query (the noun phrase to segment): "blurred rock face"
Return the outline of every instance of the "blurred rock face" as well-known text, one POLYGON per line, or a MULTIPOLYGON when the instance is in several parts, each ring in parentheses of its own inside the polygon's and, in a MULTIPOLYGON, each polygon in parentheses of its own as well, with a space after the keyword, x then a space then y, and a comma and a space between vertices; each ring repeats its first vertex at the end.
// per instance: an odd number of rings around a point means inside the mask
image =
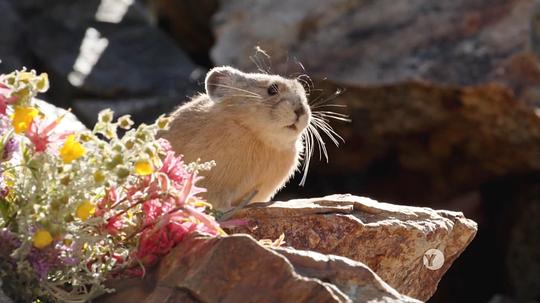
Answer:
POLYGON ((293 58, 299 59, 312 77, 329 79, 347 84, 364 85, 379 85, 414 79, 446 84, 469 85, 486 82, 499 73, 505 73, 500 67, 517 52, 526 48, 529 36, 529 21, 533 13, 534 1, 524 0, 511 1, 501 0, 446 1, 353 1, 341 0, 319 1, 259 1, 253 3, 247 1, 225 1, 215 19, 216 43, 211 53, 216 65, 231 64, 238 67, 254 69, 249 57, 253 52, 253 44, 257 43, 272 56, 272 67, 279 72, 286 72, 293 58))
MULTIPOLYGON (((84 122, 91 124, 100 109, 111 107, 120 114, 130 113, 138 123, 154 119, 157 115, 167 112, 197 90, 193 76, 198 68, 181 49, 177 48, 173 41, 153 25, 150 16, 141 4, 133 0, 80 0, 35 1, 1 0, 0 5, 7 7, 2 12, 2 30, 9 28, 10 34, 0 39, 11 39, 4 44, 12 46, 7 55, 1 54, 3 60, 9 60, 9 65, 1 66, 1 71, 8 71, 14 68, 20 68, 20 62, 9 59, 19 54, 19 49, 29 51, 32 59, 38 63, 28 66, 48 72, 54 85, 51 90, 51 99, 65 107, 73 107, 75 111, 84 122), (13 42, 23 41, 23 45, 18 49, 13 49, 13 42)), ((20 60, 27 63, 26 56, 20 60)))
MULTIPOLYGON (((248 70, 262 69, 291 76, 306 72, 315 83, 311 96, 316 104, 325 99, 347 108, 338 111, 350 114, 351 124, 331 123, 346 141, 339 149, 330 147, 330 164, 314 163, 305 188, 298 189, 293 180, 281 197, 339 192, 351 192, 389 201, 465 211, 468 216, 480 221, 478 236, 472 246, 447 274, 433 300, 437 302, 486 301, 498 292, 521 301, 540 299, 537 289, 539 253, 536 244, 540 238, 530 220, 517 220, 537 212, 537 200, 531 195, 540 181, 540 119, 538 107, 540 103, 540 10, 537 2, 528 0, 419 1, 224 1, 214 20, 215 44, 210 53, 217 65, 228 64, 248 70), (256 44, 272 57, 252 58, 256 44), (513 180, 521 180, 518 187, 513 180), (343 92, 334 96, 336 90, 343 92)), ((336 110, 330 107, 320 110, 336 110)))
POLYGON ((6 72, 20 67, 25 64, 30 64, 27 51, 23 46, 22 36, 23 26, 23 22, 15 11, 7 1, 0 1, 0 10, 1 14, 0 23, 0 71, 6 72))
POLYGON ((507 1, 500 0, 448 1, 330 1, 225 1, 214 18, 215 44, 210 53, 217 65, 229 64, 248 70, 264 69, 287 75, 298 75, 300 62, 322 93, 314 91, 311 97, 347 106, 343 111, 351 116, 352 124, 332 123, 348 142, 340 149, 331 149, 331 165, 315 165, 315 171, 339 174, 347 173, 362 180, 352 181, 350 187, 328 188, 328 192, 352 190, 367 186, 367 192, 378 194, 378 198, 396 201, 421 201, 448 200, 478 189, 488 181, 511 174, 519 174, 540 170, 539 120, 536 112, 529 107, 540 101, 540 64, 537 57, 539 34, 538 9, 534 1, 525 0, 507 1), (257 44, 271 56, 258 61, 252 56, 257 44), (331 96, 338 89, 345 91, 338 96, 331 96), (386 182, 395 175, 399 182, 386 182), (423 184, 422 190, 414 184, 423 184))

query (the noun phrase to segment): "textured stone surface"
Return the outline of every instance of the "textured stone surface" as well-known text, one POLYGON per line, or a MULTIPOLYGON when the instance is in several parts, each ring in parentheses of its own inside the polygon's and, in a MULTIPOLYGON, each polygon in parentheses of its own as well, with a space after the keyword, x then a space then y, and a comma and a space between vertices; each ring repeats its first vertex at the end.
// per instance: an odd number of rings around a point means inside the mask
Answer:
POLYGON ((185 0, 181 1, 169 0, 150 0, 151 5, 160 25, 164 28, 183 50, 185 50, 198 64, 207 65, 212 65, 209 56, 209 51, 214 43, 214 38, 212 33, 210 20, 218 8, 219 0, 185 0))
POLYGON ((0 0, 0 10, 1 14, 0 23, 0 73, 8 73, 15 69, 21 68, 24 65, 28 65, 31 63, 30 56, 24 42, 23 34, 25 25, 23 21, 12 6, 12 4, 6 0, 0 0))
POLYGON ((65 108, 73 107, 73 101, 77 100, 76 112, 92 118, 83 117, 84 122, 91 126, 99 109, 114 106, 118 99, 125 100, 134 100, 137 104, 146 103, 142 106, 133 106, 130 113, 137 117, 137 122, 149 122, 160 114, 171 111, 175 106, 183 102, 197 90, 198 75, 204 74, 168 36, 153 25, 150 15, 139 1, 121 0, 56 0, 48 2, 29 0, 1 0, 0 4, 3 14, 7 11, 6 18, 0 19, 0 33, 10 28, 0 39, 0 54, 2 60, 10 62, 6 67, 10 70, 21 67, 25 52, 30 52, 35 62, 28 66, 48 73, 53 84, 48 94, 55 103, 65 108), (16 44, 19 40, 24 43, 24 48, 16 44), (90 104, 87 109, 85 102, 90 104))
POLYGON ((280 254, 286 257, 300 275, 321 280, 330 285, 334 285, 350 299, 354 302, 391 302, 396 300, 405 301, 412 301, 394 290, 379 278, 373 271, 363 264, 344 257, 332 255, 326 255, 310 251, 306 251, 291 249, 277 248, 276 251, 280 254))
POLYGON ((129 114, 136 123, 145 122, 153 122, 159 116, 163 114, 168 113, 176 106, 180 104, 185 99, 178 97, 159 96, 141 97, 128 97, 120 97, 112 99, 88 98, 75 99, 72 105, 74 110, 81 121, 88 125, 93 125, 96 121, 98 112, 104 108, 108 108, 112 109, 117 117, 123 115, 129 114))
MULTIPOLYGON (((540 11, 534 0, 417 1, 349 1, 345 0, 315 1, 262 1, 253 2, 247 1, 225 1, 214 18, 215 47, 211 50, 215 64, 230 64, 248 70, 257 69, 250 57, 258 43, 272 57, 261 64, 263 69, 290 75, 299 70, 295 60, 300 61, 314 81, 316 90, 322 90, 322 100, 339 88, 343 93, 330 102, 348 106, 337 110, 350 115, 352 124, 331 123, 346 140, 339 149, 328 144, 331 165, 312 163, 312 174, 305 189, 289 186, 283 199, 316 193, 361 192, 378 199, 394 201, 410 201, 418 204, 447 208, 450 201, 477 189, 488 181, 505 175, 526 173, 540 170, 539 119, 536 110, 517 104, 538 105, 540 98, 540 11)), ((318 98, 319 92, 315 91, 311 98, 318 98)))
POLYGON ((380 203, 370 199, 347 195, 335 195, 322 198, 294 200, 249 206, 241 210, 235 217, 249 219, 250 224, 235 228, 231 231, 248 233, 259 239, 269 238, 274 239, 284 232, 286 244, 298 249, 314 250, 323 253, 343 256, 362 262, 378 274, 383 280, 402 293, 423 300, 429 299, 435 291, 442 276, 473 239, 477 230, 476 223, 464 217, 462 213, 380 203), (424 253, 430 249, 438 249, 444 254, 445 262, 439 270, 431 270, 425 267, 423 261, 424 253))
POLYGON ((336 110, 350 115, 351 123, 333 122, 334 127, 346 140, 339 148, 328 145, 331 165, 313 162, 313 176, 308 178, 306 191, 343 192, 356 192, 360 189, 366 194, 380 200, 410 202, 442 208, 448 208, 447 201, 479 188, 488 181, 504 176, 540 171, 540 118, 538 111, 518 101, 508 89, 494 84, 462 88, 437 86, 425 83, 411 82, 387 86, 361 87, 333 84, 329 81, 322 81, 317 87, 329 93, 341 87, 342 93, 330 102, 347 106, 336 110))
MULTIPOLYGON (((86 57, 97 56, 97 60, 90 73, 80 87, 84 91, 90 94, 97 94, 103 97, 121 94, 150 94, 160 92, 164 94, 182 92, 190 86, 188 80, 195 67, 179 49, 162 33, 149 25, 141 9, 134 4, 127 7, 127 11, 118 23, 98 21, 95 16, 100 7, 100 1, 76 1, 69 5, 61 5, 44 12, 33 20, 31 26, 35 29, 30 33, 31 46, 41 60, 51 69, 67 78, 74 69, 74 64, 81 51, 81 47, 85 37, 93 43, 93 47, 87 47, 86 57), (96 45, 107 43, 102 53, 96 45), (93 28, 94 37, 89 31, 93 28)), ((120 14, 119 9, 113 12, 120 14)))
POLYGON ((528 45, 530 21, 534 14, 534 1, 526 0, 508 1, 504 0, 414 1, 355 1, 341 0, 319 1, 278 1, 266 0, 254 2, 245 1, 224 1, 215 21, 216 44, 212 50, 212 57, 217 64, 232 64, 239 67, 255 69, 249 58, 255 42, 272 55, 273 69, 286 73, 292 61, 287 58, 298 58, 311 76, 352 84, 368 85, 393 83, 405 80, 420 79, 449 84, 471 84, 480 83, 490 79, 495 71, 504 72, 499 70, 503 63, 528 45))
POLYGON ((150 303, 167 302, 366 302, 419 302, 395 291, 363 264, 343 257, 327 256, 312 252, 297 251, 290 249, 273 249, 262 246, 250 237, 243 234, 219 238, 192 237, 182 242, 161 262, 157 271, 152 273, 143 282, 139 280, 123 281, 111 286, 118 288, 118 293, 102 298, 99 302, 146 302, 150 303))
POLYGON ((540 300, 540 220, 536 219, 540 216, 540 173, 518 178, 514 177, 511 182, 495 184, 490 194, 497 197, 495 201, 504 204, 504 209, 498 222, 491 222, 500 232, 502 236, 497 239, 497 244, 505 248, 501 259, 507 279, 508 290, 515 302, 535 302, 540 300), (505 222, 502 226, 499 222, 505 222), (495 188, 497 184, 499 188, 495 188))

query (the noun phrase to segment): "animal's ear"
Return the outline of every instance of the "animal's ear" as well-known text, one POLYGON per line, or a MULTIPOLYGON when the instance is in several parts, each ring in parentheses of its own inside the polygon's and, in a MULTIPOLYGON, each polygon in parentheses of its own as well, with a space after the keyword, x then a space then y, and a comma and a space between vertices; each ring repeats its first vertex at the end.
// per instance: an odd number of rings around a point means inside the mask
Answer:
POLYGON ((229 87, 234 87, 236 77, 240 76, 241 72, 238 70, 228 66, 222 66, 220 67, 216 67, 210 70, 207 74, 205 80, 205 88, 206 92, 210 99, 216 102, 220 100, 229 95, 232 89, 229 87))

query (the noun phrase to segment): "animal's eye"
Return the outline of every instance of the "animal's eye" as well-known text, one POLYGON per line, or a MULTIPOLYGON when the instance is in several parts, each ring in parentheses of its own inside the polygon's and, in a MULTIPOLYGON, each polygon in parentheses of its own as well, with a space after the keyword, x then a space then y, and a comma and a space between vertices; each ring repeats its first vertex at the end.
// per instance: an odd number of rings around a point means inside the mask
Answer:
POLYGON ((278 94, 279 92, 279 88, 277 84, 274 83, 270 85, 267 90, 268 95, 272 96, 278 94))

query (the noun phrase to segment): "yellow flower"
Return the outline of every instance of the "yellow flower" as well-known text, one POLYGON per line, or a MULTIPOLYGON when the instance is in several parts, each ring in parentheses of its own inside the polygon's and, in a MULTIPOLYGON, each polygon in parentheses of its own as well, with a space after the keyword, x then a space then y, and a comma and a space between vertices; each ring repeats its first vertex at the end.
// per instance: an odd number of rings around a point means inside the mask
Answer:
POLYGON ((37 79, 36 88, 39 92, 43 92, 47 91, 49 87, 49 83, 48 74, 44 73, 41 73, 38 77, 37 79))
POLYGON ((139 175, 143 176, 148 175, 153 173, 154 169, 151 163, 147 160, 140 160, 135 163, 135 172, 139 175))
POLYGON ((205 207, 209 209, 211 209, 213 208, 211 204, 207 202, 200 200, 196 199, 198 200, 196 200, 192 202, 193 206, 198 207, 205 207))
POLYGON ((81 205, 80 204, 76 210, 76 216, 83 221, 85 221, 89 218, 94 214, 96 209, 94 204, 88 201, 84 201, 81 205))
POLYGON ((48 246, 52 243, 53 239, 51 235, 47 230, 41 229, 36 232, 33 237, 33 244, 36 248, 40 249, 44 248, 48 246))
POLYGON ((22 133, 26 131, 29 127, 35 116, 37 116, 39 112, 36 108, 32 107, 15 107, 14 112, 12 116, 12 124, 16 133, 22 133))
POLYGON ((35 77, 35 74, 31 72, 20 72, 19 71, 18 78, 20 81, 24 81, 28 82, 30 80, 34 77, 35 77))
POLYGON ((66 140, 64 144, 60 150, 60 155, 64 163, 69 163, 81 157, 85 154, 86 150, 85 149, 79 142, 75 140, 75 136, 73 135, 69 135, 66 140))
POLYGON ((105 181, 105 177, 104 173, 100 171, 96 171, 94 174, 94 181, 97 183, 101 183, 105 181))

